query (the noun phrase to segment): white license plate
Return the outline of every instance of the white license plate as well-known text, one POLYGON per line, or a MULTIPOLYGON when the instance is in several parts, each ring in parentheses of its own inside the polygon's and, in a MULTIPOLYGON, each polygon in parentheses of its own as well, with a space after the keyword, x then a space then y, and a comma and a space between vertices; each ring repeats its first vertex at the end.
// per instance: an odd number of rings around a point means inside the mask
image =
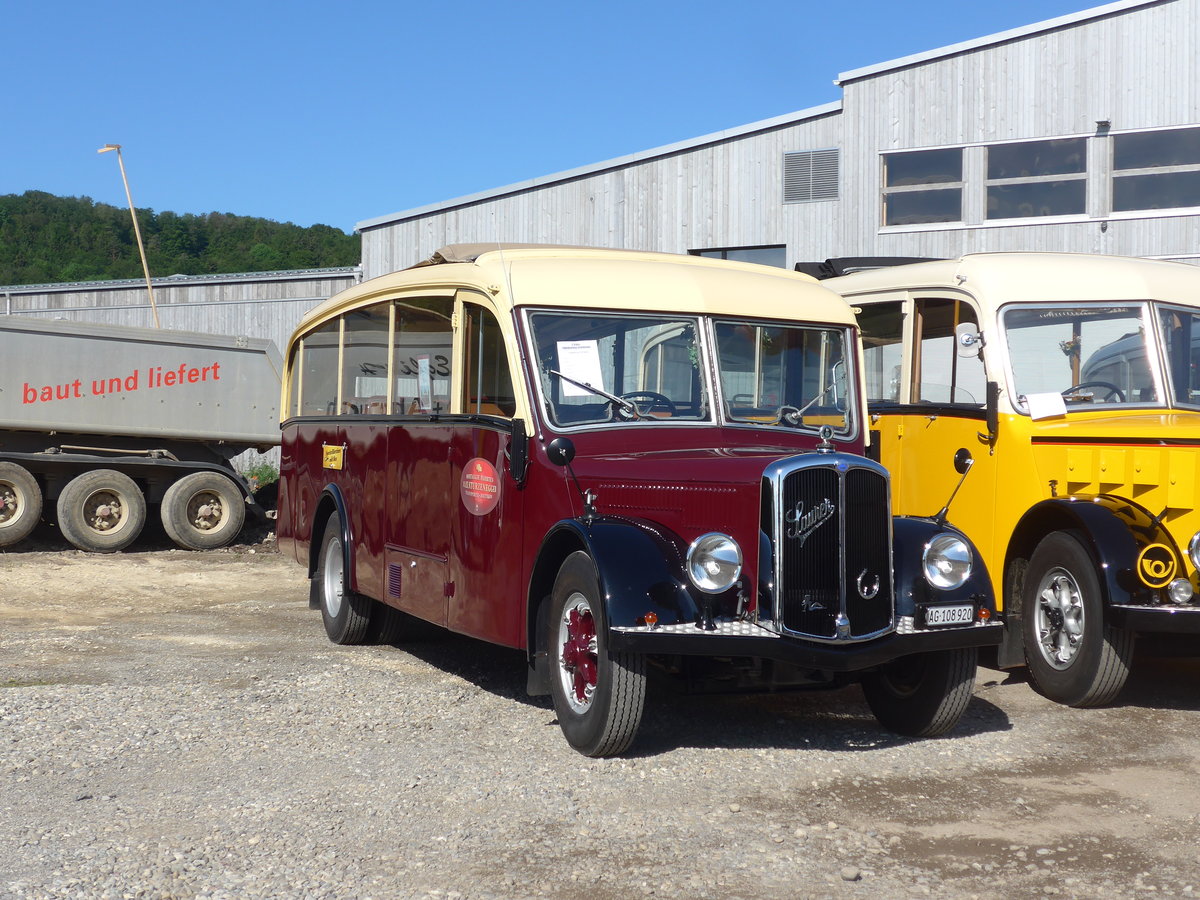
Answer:
POLYGON ((927 607, 925 611, 925 626, 933 626, 957 624, 970 624, 974 622, 975 616, 975 605, 960 605, 937 607, 927 607))

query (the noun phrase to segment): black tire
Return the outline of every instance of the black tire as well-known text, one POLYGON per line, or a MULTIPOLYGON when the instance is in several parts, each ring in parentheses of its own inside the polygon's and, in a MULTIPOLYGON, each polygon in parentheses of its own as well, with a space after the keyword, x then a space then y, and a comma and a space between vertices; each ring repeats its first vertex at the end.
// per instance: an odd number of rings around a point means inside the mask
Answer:
POLYGON ((126 548, 136 540, 146 523, 146 503, 142 492, 130 477, 116 470, 99 469, 82 473, 70 481, 62 491, 57 502, 58 527, 63 536, 78 549, 95 552, 115 552, 126 548))
POLYGON ((43 503, 43 495, 38 483, 31 473, 20 465, 8 462, 0 462, 0 547, 12 546, 24 539, 33 531, 40 519, 43 503))
POLYGON ((1105 621, 1104 602, 1094 560, 1077 537, 1069 532, 1054 532, 1042 540, 1033 553, 1025 575, 1021 614, 1026 661, 1033 686, 1048 699, 1074 707, 1094 707, 1109 703, 1118 695, 1128 677, 1134 639, 1133 632, 1111 626, 1105 621))
POLYGON ((335 513, 327 520, 319 549, 317 563, 312 582, 312 589, 316 595, 327 635, 333 643, 341 645, 363 644, 367 637, 372 603, 370 599, 352 591, 347 587, 340 519, 335 513))
POLYGON ((862 686, 868 706, 883 726, 896 733, 916 737, 933 737, 946 733, 956 725, 972 699, 978 661, 977 649, 972 647, 915 654, 892 661, 875 672, 863 676, 862 686))
POLYGON ((173 483, 164 494, 160 509, 161 522, 168 536, 180 547, 193 550, 208 550, 226 546, 232 543, 240 532, 245 520, 246 508, 242 493, 232 480, 216 472, 202 471, 190 474, 173 483))
POLYGON ((619 754, 630 746, 642 719, 646 689, 645 658, 637 654, 608 652, 607 645, 607 625, 593 560, 582 551, 571 554, 559 570, 551 596, 546 634, 551 670, 551 692, 560 727, 570 746, 588 757, 601 757, 619 754))

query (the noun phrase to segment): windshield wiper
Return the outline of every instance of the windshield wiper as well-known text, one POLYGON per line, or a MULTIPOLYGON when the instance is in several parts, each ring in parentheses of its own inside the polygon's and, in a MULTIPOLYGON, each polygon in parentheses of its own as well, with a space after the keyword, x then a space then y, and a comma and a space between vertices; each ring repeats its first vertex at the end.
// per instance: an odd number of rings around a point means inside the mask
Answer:
POLYGON ((645 418, 634 402, 596 387, 588 383, 577 380, 555 369, 547 369, 548 374, 554 375, 567 382, 591 393, 606 398, 638 419, 645 418))
POLYGON ((776 423, 796 427, 800 426, 803 414, 820 400, 836 386, 836 381, 831 383, 801 408, 790 406, 783 406, 779 408, 776 423))

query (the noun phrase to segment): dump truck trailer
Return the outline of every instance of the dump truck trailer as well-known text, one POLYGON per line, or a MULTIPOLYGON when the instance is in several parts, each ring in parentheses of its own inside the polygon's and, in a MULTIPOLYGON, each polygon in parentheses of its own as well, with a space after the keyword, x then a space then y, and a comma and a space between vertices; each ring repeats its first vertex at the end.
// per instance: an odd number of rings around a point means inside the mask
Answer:
POLYGON ((0 315, 0 548, 25 540, 44 515, 70 543, 83 550, 112 553, 130 545, 140 534, 150 510, 157 506, 166 533, 182 548, 210 549, 231 544, 243 526, 248 511, 263 515, 249 483, 235 469, 231 460, 249 449, 265 452, 279 444, 278 408, 282 360, 273 342, 260 339, 0 315))

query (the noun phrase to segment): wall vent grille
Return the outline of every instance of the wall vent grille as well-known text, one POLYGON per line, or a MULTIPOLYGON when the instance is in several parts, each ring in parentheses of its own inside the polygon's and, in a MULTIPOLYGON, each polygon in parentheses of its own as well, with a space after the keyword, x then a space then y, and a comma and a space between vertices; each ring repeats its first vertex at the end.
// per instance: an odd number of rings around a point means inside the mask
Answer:
POLYGON ((784 203, 836 200, 839 196, 839 151, 835 149, 784 153, 784 203))

